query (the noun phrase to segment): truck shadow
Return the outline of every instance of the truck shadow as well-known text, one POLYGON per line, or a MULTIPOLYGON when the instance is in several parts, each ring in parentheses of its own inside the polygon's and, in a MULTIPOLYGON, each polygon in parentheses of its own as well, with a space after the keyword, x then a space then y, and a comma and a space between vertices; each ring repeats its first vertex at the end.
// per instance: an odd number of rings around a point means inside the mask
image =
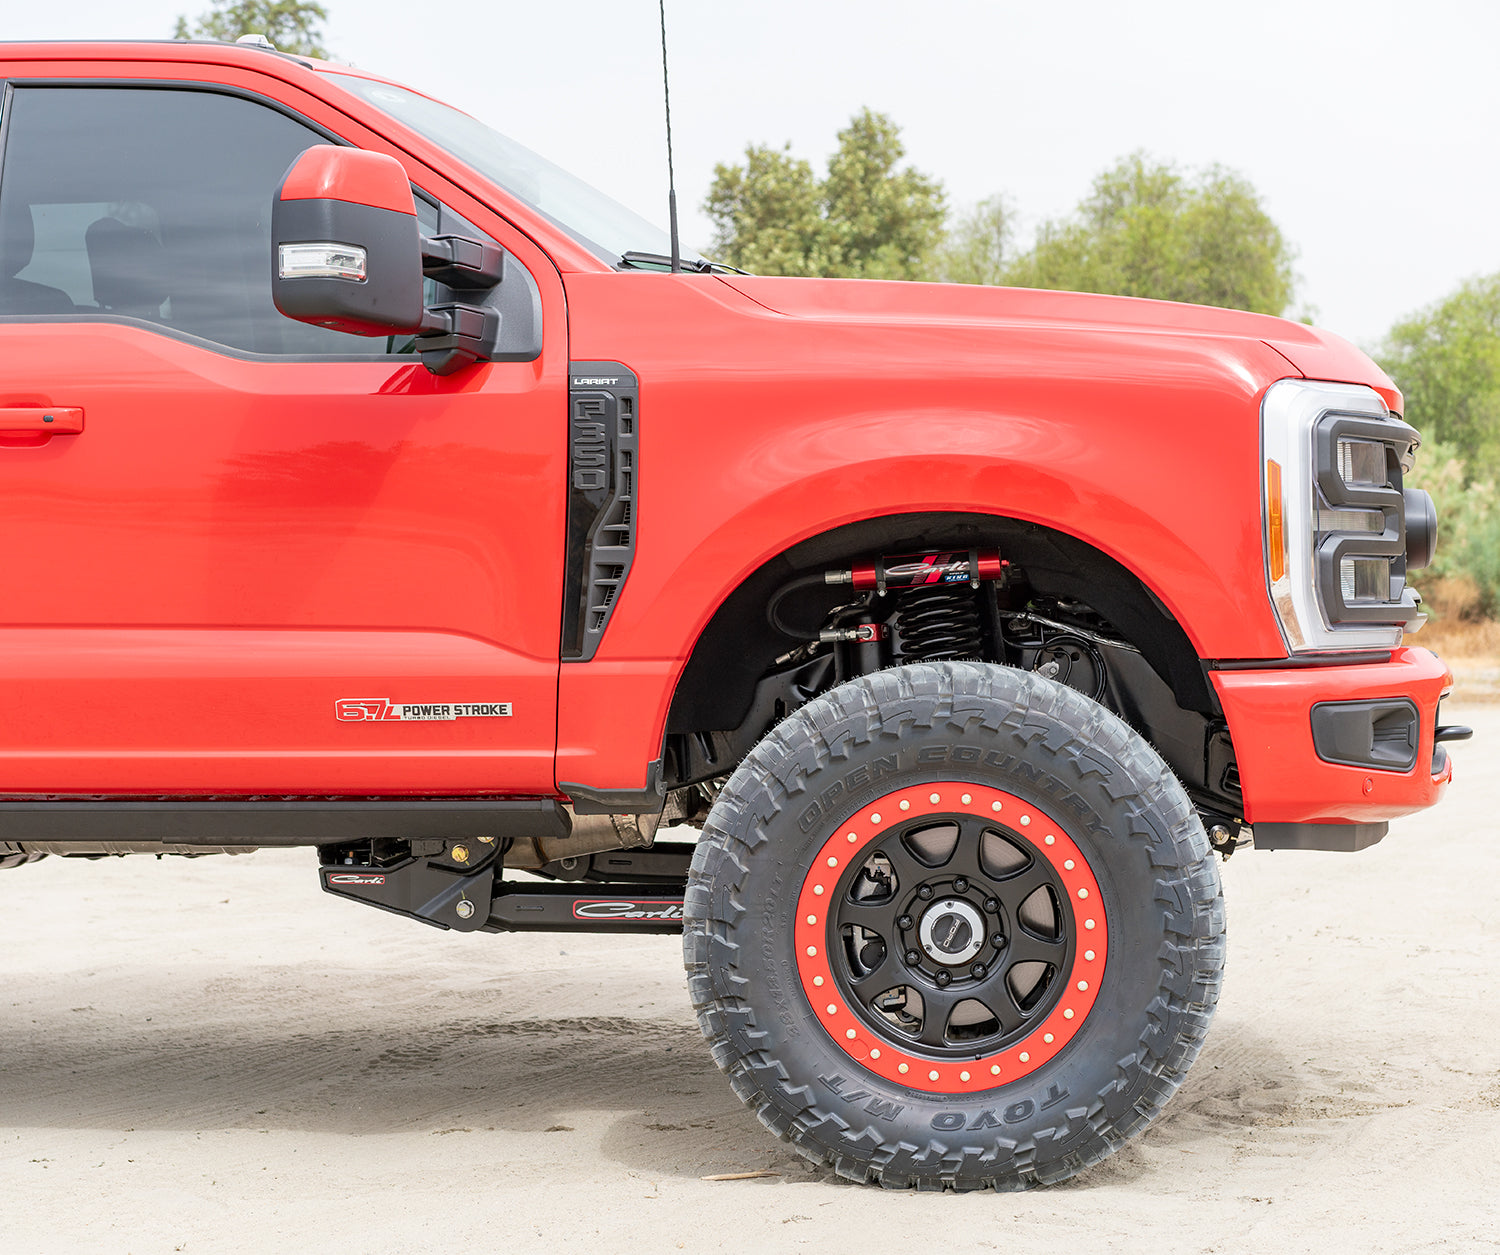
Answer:
MULTIPOLYGON (((306 1002, 311 989, 296 989, 298 969, 288 969, 282 1006, 260 980, 263 1003, 241 997, 207 1024, 200 1008, 214 993, 186 976, 117 971, 108 976, 108 1002, 141 1014, 41 1007, 0 1027, 0 1125, 123 1131, 237 1129, 354 1135, 523 1133, 549 1138, 542 1155, 562 1149, 551 1138, 581 1131, 606 1159, 658 1177, 771 1168, 787 1179, 838 1181, 831 1172, 814 1168, 770 1135, 728 1089, 685 1006, 658 1014, 531 1017, 473 1014, 475 998, 438 997, 425 1019, 404 1006, 371 1006, 362 1025, 343 1008, 319 1023, 286 1024, 285 1005, 306 1002)), ((1328 1077, 1300 1077, 1274 1043, 1247 1024, 1220 1021, 1187 1081, 1161 1120, 1145 1136, 1074 1183, 1124 1183, 1159 1171, 1164 1154, 1228 1152, 1246 1124, 1275 1122, 1312 1101, 1328 1077)))

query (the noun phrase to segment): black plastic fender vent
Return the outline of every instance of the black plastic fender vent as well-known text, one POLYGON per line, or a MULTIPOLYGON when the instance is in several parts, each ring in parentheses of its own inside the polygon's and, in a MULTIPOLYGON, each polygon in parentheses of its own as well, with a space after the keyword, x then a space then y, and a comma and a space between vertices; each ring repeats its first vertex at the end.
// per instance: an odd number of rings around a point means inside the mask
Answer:
POLYGON ((568 514, 561 654, 564 660, 589 660, 594 656, 628 575, 636 545, 635 501, 638 488, 638 384, 635 374, 616 362, 575 362, 570 365, 568 514))

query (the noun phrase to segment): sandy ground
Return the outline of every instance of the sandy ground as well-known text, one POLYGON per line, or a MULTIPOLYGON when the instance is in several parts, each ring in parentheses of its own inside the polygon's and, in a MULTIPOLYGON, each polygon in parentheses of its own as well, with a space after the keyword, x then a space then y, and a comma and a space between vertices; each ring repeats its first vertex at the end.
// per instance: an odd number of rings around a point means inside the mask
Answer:
POLYGON ((740 1106, 709 1059, 687 1008, 676 938, 446 935, 320 894, 310 851, 196 860, 47 861, 0 875, 4 984, 0 1022, 0 1252, 121 1252, 772 1251, 1299 1252, 1475 1251, 1500 1246, 1500 750, 1500 705, 1449 706, 1445 718, 1475 724, 1479 736, 1456 750, 1458 781, 1439 810, 1398 824, 1384 844, 1359 855, 1240 852, 1225 868, 1232 956, 1222 1006, 1200 1061, 1162 1120, 1124 1151, 1066 1186, 1022 1195, 915 1196, 854 1187, 808 1168, 740 1106), (780 1175, 712 1183, 705 1175, 760 1169, 780 1175))

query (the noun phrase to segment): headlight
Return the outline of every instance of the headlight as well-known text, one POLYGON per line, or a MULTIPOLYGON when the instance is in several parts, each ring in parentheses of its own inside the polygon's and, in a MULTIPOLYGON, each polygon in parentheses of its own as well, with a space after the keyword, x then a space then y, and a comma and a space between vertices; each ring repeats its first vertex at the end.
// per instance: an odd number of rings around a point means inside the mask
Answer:
POLYGON ((1383 487, 1387 481, 1386 457, 1387 445, 1377 440, 1340 439, 1336 442, 1339 477, 1346 486, 1383 487))
MULTIPOLYGON (((1293 651, 1391 648, 1423 621, 1416 592, 1407 587, 1407 505, 1415 499, 1430 516, 1430 498, 1403 488, 1402 474, 1410 469, 1420 438, 1414 428, 1389 414, 1380 396, 1368 387, 1284 379, 1268 388, 1262 407, 1262 485, 1264 490, 1266 563, 1270 593, 1288 645, 1293 651)), ((1413 552, 1411 565, 1421 565, 1422 557, 1413 552)))

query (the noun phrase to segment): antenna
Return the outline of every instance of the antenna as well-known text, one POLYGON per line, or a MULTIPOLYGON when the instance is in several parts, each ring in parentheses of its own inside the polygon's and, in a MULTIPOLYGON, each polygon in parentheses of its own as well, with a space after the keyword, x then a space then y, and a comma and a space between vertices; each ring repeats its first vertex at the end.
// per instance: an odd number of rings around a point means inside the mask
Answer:
POLYGON ((659 0, 663 67, 663 76, 669 182, 669 213, 671 273, 681 273, 681 265, 677 208, 673 167, 671 126, 665 14, 665 0, 659 0))

